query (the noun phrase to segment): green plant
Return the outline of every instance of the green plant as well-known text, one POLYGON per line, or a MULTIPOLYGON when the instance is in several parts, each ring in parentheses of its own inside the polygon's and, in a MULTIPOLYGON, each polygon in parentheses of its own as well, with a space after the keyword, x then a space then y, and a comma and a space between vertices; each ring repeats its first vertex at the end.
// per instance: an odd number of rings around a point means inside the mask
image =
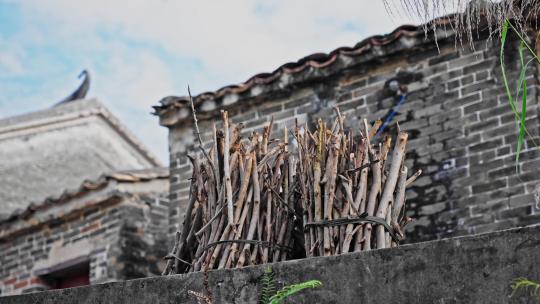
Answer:
POLYGON ((536 299, 540 300, 540 283, 532 281, 528 279, 524 278, 518 278, 513 281, 510 285, 513 291, 512 290, 511 298, 517 291, 522 290, 529 291, 533 297, 538 298, 536 299))
POLYGON ((532 48, 528 44, 526 40, 518 29, 506 18, 503 22, 501 32, 501 39, 500 62, 503 81, 510 106, 516 118, 516 121, 519 125, 519 136, 518 141, 516 144, 516 161, 515 159, 516 170, 518 173, 519 158, 524 142, 525 132, 529 136, 536 147, 539 148, 533 137, 526 128, 525 122, 526 118, 527 94, 526 71, 530 63, 536 60, 540 65, 540 60, 532 48), (508 82, 504 61, 504 52, 508 31, 510 28, 518 37, 520 41, 520 44, 518 49, 520 60, 521 69, 519 74, 516 98, 513 97, 512 91, 509 83, 508 82), (522 99, 521 113, 518 112, 515 102, 519 98, 520 92, 522 99), (532 57, 526 63, 524 59, 524 51, 526 48, 532 57))
POLYGON ((317 280, 309 280, 311 281, 302 282, 302 283, 285 286, 274 295, 270 298, 270 304, 276 304, 280 303, 286 298, 302 290, 310 288, 316 288, 322 286, 321 282, 317 280))
POLYGON ((316 288, 322 286, 321 282, 317 280, 311 280, 304 282, 296 284, 284 286, 283 288, 276 292, 274 280, 274 275, 271 267, 267 267, 265 271, 262 278, 262 284, 263 284, 260 297, 260 304, 277 304, 282 303, 282 301, 290 296, 299 292, 302 290, 310 288, 316 288))
POLYGON ((260 297, 260 302, 261 304, 265 304, 270 303, 270 301, 271 297, 275 294, 276 290, 274 282, 274 275, 271 267, 267 267, 264 273, 261 282, 262 280, 262 287, 260 297))

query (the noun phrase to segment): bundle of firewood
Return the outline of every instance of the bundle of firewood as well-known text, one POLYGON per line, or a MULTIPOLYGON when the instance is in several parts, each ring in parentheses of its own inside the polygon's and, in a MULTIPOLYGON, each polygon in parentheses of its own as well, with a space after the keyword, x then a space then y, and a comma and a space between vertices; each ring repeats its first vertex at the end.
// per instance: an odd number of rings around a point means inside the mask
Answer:
POLYGON ((399 131, 393 151, 389 135, 377 147, 370 143, 380 125, 380 120, 370 127, 365 120, 363 130, 345 132, 342 117, 337 109, 338 117, 330 128, 320 120, 314 133, 305 126, 296 125, 293 131, 285 129, 281 139, 272 139, 273 122, 266 126, 261 134, 254 132, 247 138, 242 137, 242 124, 230 126, 227 112, 222 111, 223 126, 219 130, 214 126, 212 147, 207 151, 203 148, 195 115, 194 119, 201 155, 189 157, 193 167, 189 199, 181 232, 177 232, 173 250, 166 258, 168 262, 163 274, 169 274, 223 268, 232 268, 279 261, 306 256, 320 256, 394 246, 403 236, 403 227, 409 220, 403 216, 406 188, 420 173, 407 179, 407 168, 403 165, 407 134, 399 131))
POLYGON ((364 128, 356 134, 351 130, 345 131, 342 117, 336 108, 338 117, 329 130, 326 124, 319 120, 316 131, 297 135, 299 146, 299 162, 297 178, 300 180, 301 204, 304 211, 304 245, 307 256, 325 256, 395 246, 404 236, 403 227, 411 220, 403 215, 405 200, 405 189, 421 174, 420 170, 407 180, 408 167, 404 166, 405 150, 408 134, 398 130, 395 144, 392 149, 392 138, 388 135, 384 136, 382 142, 375 146, 372 139, 381 125, 381 121, 377 120, 372 127, 364 119, 364 128))

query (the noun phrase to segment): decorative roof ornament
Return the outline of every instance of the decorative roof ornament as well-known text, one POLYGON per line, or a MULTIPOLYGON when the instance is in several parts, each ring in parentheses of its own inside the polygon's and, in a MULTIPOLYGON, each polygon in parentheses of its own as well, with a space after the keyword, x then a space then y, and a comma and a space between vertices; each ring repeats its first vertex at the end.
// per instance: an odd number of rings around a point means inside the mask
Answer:
POLYGON ((83 70, 78 77, 79 78, 83 77, 84 75, 84 79, 83 81, 77 89, 70 95, 55 105, 55 106, 76 100, 83 99, 85 98, 89 89, 90 85, 90 75, 88 71, 87 70, 83 70))

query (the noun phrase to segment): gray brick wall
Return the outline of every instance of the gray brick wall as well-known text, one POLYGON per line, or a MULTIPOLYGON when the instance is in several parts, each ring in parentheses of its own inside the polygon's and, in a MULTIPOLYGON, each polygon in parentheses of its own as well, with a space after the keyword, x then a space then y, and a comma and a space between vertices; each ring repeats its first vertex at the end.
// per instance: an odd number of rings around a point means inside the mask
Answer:
MULTIPOLYGON (((540 150, 534 148, 530 140, 526 143, 519 162, 521 174, 517 176, 514 164, 516 153, 515 149, 518 130, 503 87, 499 63, 499 42, 482 39, 476 41, 474 50, 455 48, 453 39, 439 41, 440 53, 434 43, 425 44, 359 65, 345 66, 334 73, 275 91, 270 91, 257 98, 237 96, 240 100, 227 108, 233 122, 244 122, 244 134, 259 130, 274 117, 274 131, 279 132, 286 126, 293 126, 295 119, 312 126, 319 117, 331 122, 335 117, 333 106, 337 105, 345 116, 349 127, 359 129, 363 118, 373 121, 378 118, 384 119, 396 100, 386 95, 384 85, 387 80, 409 71, 407 82, 409 95, 393 120, 399 122, 400 127, 410 133, 407 158, 407 165, 415 171, 421 169, 424 173, 408 192, 407 214, 416 220, 408 227, 409 242, 490 231, 540 222, 540 210, 536 209, 533 194, 535 186, 540 182, 540 150)), ((189 190, 190 166, 185 156, 188 151, 193 151, 194 134, 190 122, 170 127, 169 141, 171 174, 170 187, 171 211, 170 233, 176 230, 183 217, 182 206, 186 203, 189 190)), ((538 66, 531 65, 527 73, 528 90, 527 128, 539 143, 540 120, 538 92, 539 80, 538 66)), ((505 58, 510 80, 518 80, 517 40, 510 36, 505 58)), ((200 125, 203 139, 208 145, 210 138, 211 120, 219 120, 219 110, 215 110, 212 117, 201 118, 200 125)), ((394 135, 396 127, 394 123, 387 130, 394 135)))
POLYGON ((168 224, 169 203, 168 199, 154 195, 127 195, 120 198, 113 198, 109 202, 101 204, 99 208, 94 208, 77 215, 66 218, 60 217, 37 230, 24 231, 8 238, 0 238, 0 296, 50 289, 51 285, 46 276, 51 261, 57 261, 61 264, 70 261, 70 257, 87 256, 89 264, 89 276, 91 284, 144 277, 159 274, 163 266, 162 257, 166 255, 167 249, 166 231, 168 224))

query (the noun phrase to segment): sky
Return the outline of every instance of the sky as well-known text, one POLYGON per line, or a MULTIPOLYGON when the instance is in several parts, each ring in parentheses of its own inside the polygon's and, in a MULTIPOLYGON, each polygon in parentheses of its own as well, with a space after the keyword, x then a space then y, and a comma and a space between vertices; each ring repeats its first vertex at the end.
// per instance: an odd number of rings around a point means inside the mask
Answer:
POLYGON ((153 106, 163 97, 171 95, 186 96, 188 83, 193 94, 215 90, 226 85, 243 82, 253 75, 274 70, 284 63, 297 60, 312 53, 329 52, 338 47, 351 46, 371 35, 388 33, 401 24, 412 22, 406 16, 388 15, 381 0, 234 0, 220 1, 140 0, 118 1, 29 0, 21 1, 0 0, 0 119, 50 107, 73 92, 81 82, 77 77, 83 69, 88 69, 93 77, 88 97, 99 98, 164 164, 168 164, 167 129, 159 125, 157 117, 150 114, 153 106))

